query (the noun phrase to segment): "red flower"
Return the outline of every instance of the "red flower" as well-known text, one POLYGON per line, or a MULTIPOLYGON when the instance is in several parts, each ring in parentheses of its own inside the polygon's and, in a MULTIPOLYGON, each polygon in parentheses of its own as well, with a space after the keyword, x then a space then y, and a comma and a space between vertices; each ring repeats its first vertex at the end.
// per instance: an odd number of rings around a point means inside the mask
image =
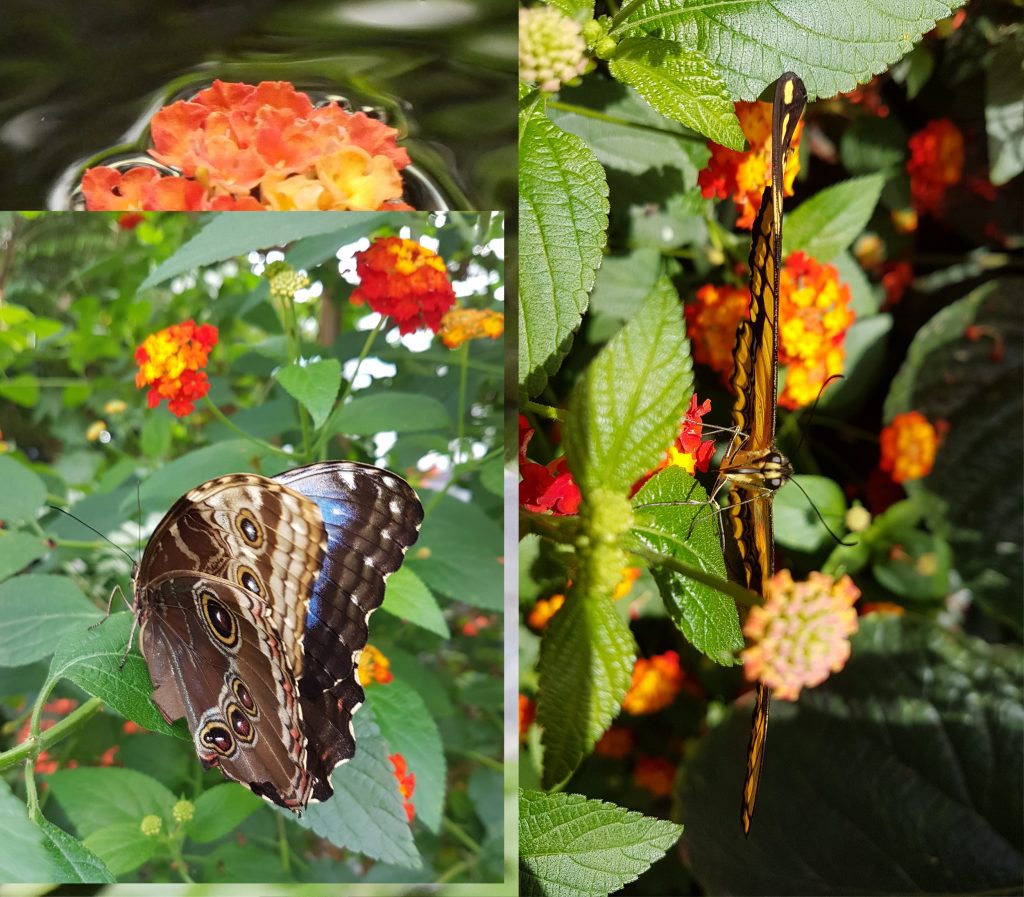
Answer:
POLYGON ((394 773, 399 785, 399 790, 403 800, 403 808, 406 813, 408 821, 411 823, 415 815, 415 808, 411 798, 415 789, 415 774, 408 771, 407 764, 404 758, 401 754, 396 753, 389 756, 394 769, 394 773))
POLYGON ((136 387, 150 387, 147 400, 150 409, 157 406, 166 398, 170 411, 177 417, 185 416, 194 410, 194 402, 209 392, 209 382, 205 373, 199 369, 206 365, 209 353, 218 341, 218 329, 208 324, 198 326, 190 319, 182 324, 176 324, 148 336, 136 351, 135 358, 139 365, 139 371, 136 376, 136 387))
POLYGON ((713 440, 701 442, 702 430, 702 417, 711 411, 711 403, 708 398, 698 407, 696 393, 694 393, 680 430, 680 434, 669 448, 660 465, 646 474, 633 485, 631 495, 635 495, 652 476, 670 466, 679 466, 692 475, 697 470, 706 473, 715 449, 715 444, 713 440))
POLYGON ((527 446, 534 432, 526 418, 520 414, 519 421, 519 462, 521 478, 519 491, 520 504, 525 510, 537 512, 551 511, 555 516, 567 516, 578 513, 581 496, 579 489, 567 468, 567 460, 562 456, 545 466, 526 458, 525 454, 527 446))
POLYGON ((443 259, 432 251, 411 240, 394 237, 376 238, 367 250, 356 253, 356 269, 362 283, 352 292, 351 301, 357 305, 368 304, 376 313, 392 317, 403 335, 424 327, 438 333, 445 313, 456 301, 443 259))
POLYGON ((913 135, 909 141, 910 157, 907 163, 913 204, 917 212, 936 212, 940 209, 947 189, 961 180, 964 161, 964 137, 954 123, 946 118, 928 122, 925 128, 913 135))

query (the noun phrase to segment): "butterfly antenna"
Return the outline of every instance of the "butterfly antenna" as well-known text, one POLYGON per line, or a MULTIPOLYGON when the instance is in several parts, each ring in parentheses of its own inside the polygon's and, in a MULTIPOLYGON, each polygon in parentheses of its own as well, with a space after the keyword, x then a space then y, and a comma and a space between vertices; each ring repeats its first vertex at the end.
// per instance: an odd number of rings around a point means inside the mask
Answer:
POLYGON ((807 420, 802 430, 799 442, 796 449, 790 457, 798 457, 800 449, 806 436, 812 422, 820 399, 824 391, 833 380, 844 379, 844 375, 840 374, 834 374, 829 377, 823 382, 815 399, 809 411, 807 420))
POLYGON ((57 506, 47 505, 51 509, 61 513, 75 520, 122 552, 133 565, 136 563, 134 558, 121 546, 116 544, 104 534, 76 516, 65 510, 57 506))
POLYGON ((789 481, 794 483, 800 490, 817 516, 819 520, 836 543, 848 547, 852 547, 859 543, 855 542, 846 542, 836 535, 826 522, 822 514, 798 480, 792 477, 789 481))
POLYGON ((138 523, 138 551, 141 557, 142 551, 141 519, 142 518, 141 501, 141 481, 137 481, 138 523))

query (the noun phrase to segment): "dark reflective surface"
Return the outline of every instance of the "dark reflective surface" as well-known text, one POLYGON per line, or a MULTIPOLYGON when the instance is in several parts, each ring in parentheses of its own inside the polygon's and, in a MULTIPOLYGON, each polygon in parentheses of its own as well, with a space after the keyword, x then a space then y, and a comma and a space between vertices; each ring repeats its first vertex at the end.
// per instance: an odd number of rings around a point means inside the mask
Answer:
POLYGON ((389 122, 410 136, 405 141, 416 164, 457 208, 510 208, 516 191, 515 90, 517 23, 514 0, 348 0, 299 2, 166 0, 155 5, 119 0, 1 0, 0 5, 0 209, 44 209, 55 186, 74 164, 138 137, 132 129, 168 97, 194 80, 289 80, 301 88, 319 87, 386 110, 389 122))

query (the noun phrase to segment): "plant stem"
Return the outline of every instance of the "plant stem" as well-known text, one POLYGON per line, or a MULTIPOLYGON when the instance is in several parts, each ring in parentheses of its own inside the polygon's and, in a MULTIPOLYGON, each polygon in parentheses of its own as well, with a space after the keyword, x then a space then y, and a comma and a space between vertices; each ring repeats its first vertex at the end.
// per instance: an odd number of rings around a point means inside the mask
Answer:
POLYGON ((247 440, 266 450, 293 461, 296 459, 294 454, 250 434, 235 424, 206 396, 204 400, 207 407, 220 422, 247 440))
MULTIPOLYGON (((763 603, 763 599, 751 591, 736 583, 714 576, 699 568, 652 550, 631 545, 628 550, 646 560, 653 566, 661 566, 700 582, 726 595, 745 607, 752 607, 763 603)), ((645 528, 640 526, 634 526, 634 532, 643 532, 645 528)), ((660 535, 655 531, 651 531, 653 535, 660 535)))
POLYGON ((449 818, 445 817, 442 821, 442 828, 474 854, 479 854, 481 850, 481 846, 460 826, 449 818))
POLYGON ((564 422, 567 414, 566 410, 533 401, 526 401, 523 406, 523 410, 532 412, 542 417, 552 420, 564 422))
POLYGON ((499 771, 504 771, 504 766, 501 761, 472 750, 465 750, 452 746, 447 746, 446 752, 465 759, 471 760, 480 765, 499 771))
MULTIPOLYGON (((453 456, 453 462, 457 461, 458 453, 462 448, 462 444, 465 437, 466 395, 468 371, 467 365, 468 355, 468 341, 463 343, 459 350, 460 375, 459 382, 457 421, 456 450, 453 456)), ((455 463, 453 463, 453 474, 454 474, 455 463)), ((468 457, 468 451, 463 453, 468 457)))
POLYGON ((278 839, 278 844, 281 866, 284 871, 289 872, 291 868, 291 861, 290 846, 287 837, 287 832, 285 826, 285 820, 280 814, 276 814, 276 819, 278 839))

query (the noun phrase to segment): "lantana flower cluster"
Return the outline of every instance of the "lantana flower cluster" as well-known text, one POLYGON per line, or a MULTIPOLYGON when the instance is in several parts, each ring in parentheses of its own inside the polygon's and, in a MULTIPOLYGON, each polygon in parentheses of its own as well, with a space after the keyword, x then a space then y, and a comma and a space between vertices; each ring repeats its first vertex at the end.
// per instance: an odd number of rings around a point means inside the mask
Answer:
POLYGON ((961 180, 964 163, 964 135, 949 118, 930 121, 923 129, 912 136, 909 141, 910 157, 907 162, 913 206, 918 213, 935 213, 940 210, 947 190, 961 180))
POLYGON ((568 468, 567 458, 561 456, 545 466, 526 458, 526 451, 534 432, 525 416, 519 415, 519 469, 521 477, 519 488, 519 503, 525 510, 535 512, 549 511, 556 516, 574 515, 578 512, 581 499, 581 493, 568 468))
POLYGON ((697 395, 693 394, 678 436, 670 446, 659 466, 650 471, 633 485, 632 494, 635 495, 646 482, 657 473, 671 466, 679 466, 691 475, 696 471, 707 472, 715 447, 714 440, 702 441, 702 418, 711 411, 711 401, 707 399, 699 405, 697 395))
POLYGON ((361 652, 358 663, 357 674, 360 684, 366 686, 372 683, 381 684, 387 684, 393 681, 393 675, 390 669, 390 663, 386 655, 373 645, 367 644, 361 652))
POLYGON ((489 309, 470 309, 454 307, 444 315, 438 334, 446 347, 453 350, 471 339, 489 338, 495 340, 502 336, 504 329, 504 316, 502 312, 489 309))
POLYGON ((102 166, 86 170, 81 185, 88 210, 218 210, 335 211, 392 209, 411 210, 403 201, 401 171, 411 162, 405 149, 396 145, 397 130, 361 112, 349 113, 336 102, 315 106, 309 96, 288 82, 265 82, 255 85, 218 80, 189 100, 177 101, 159 110, 151 120, 152 158, 177 173, 169 176, 149 166, 124 170, 102 166))
POLYGON ((519 79, 523 82, 537 85, 541 91, 557 92, 563 84, 571 82, 586 71, 588 64, 586 53, 586 44, 579 25, 553 7, 545 6, 528 7, 519 10, 519 79))
POLYGON ((139 367, 135 382, 139 389, 148 387, 147 403, 150 408, 156 408, 163 400, 167 400, 169 410, 178 418, 192 413, 196 401, 206 396, 209 390, 209 383, 206 373, 201 369, 206 366, 210 352, 219 340, 217 328, 209 324, 197 325, 192 319, 180 324, 176 324, 148 336, 136 350, 135 357, 139 367))
MULTIPOLYGON (((763 190, 771 182, 772 160, 771 130, 772 108, 770 103, 741 101, 734 104, 740 126, 750 146, 748 151, 737 151, 708 141, 711 157, 706 167, 699 172, 698 183, 705 198, 725 199, 731 196, 738 210, 737 228, 750 229, 760 208, 763 190)), ((797 150, 801 138, 803 126, 802 120, 796 127, 791 143, 792 151, 784 162, 783 181, 783 192, 785 196, 793 195, 793 184, 800 167, 797 150)))
POLYGON ((415 814, 415 809, 412 799, 415 790, 416 780, 415 774, 409 771, 407 762, 402 754, 398 753, 388 756, 393 767, 393 771, 399 786, 399 790, 403 801, 403 807, 409 823, 413 821, 415 814))
POLYGON ((880 466, 882 470, 888 472, 894 482, 901 483, 927 476, 933 467, 939 442, 939 430, 918 410, 896 415, 890 424, 883 428, 880 438, 881 451, 880 466))
POLYGON ((682 686, 685 674, 680 665, 678 652, 668 651, 662 654, 637 659, 633 669, 631 686, 622 703, 623 709, 634 715, 650 714, 665 708, 673 702, 682 686))

